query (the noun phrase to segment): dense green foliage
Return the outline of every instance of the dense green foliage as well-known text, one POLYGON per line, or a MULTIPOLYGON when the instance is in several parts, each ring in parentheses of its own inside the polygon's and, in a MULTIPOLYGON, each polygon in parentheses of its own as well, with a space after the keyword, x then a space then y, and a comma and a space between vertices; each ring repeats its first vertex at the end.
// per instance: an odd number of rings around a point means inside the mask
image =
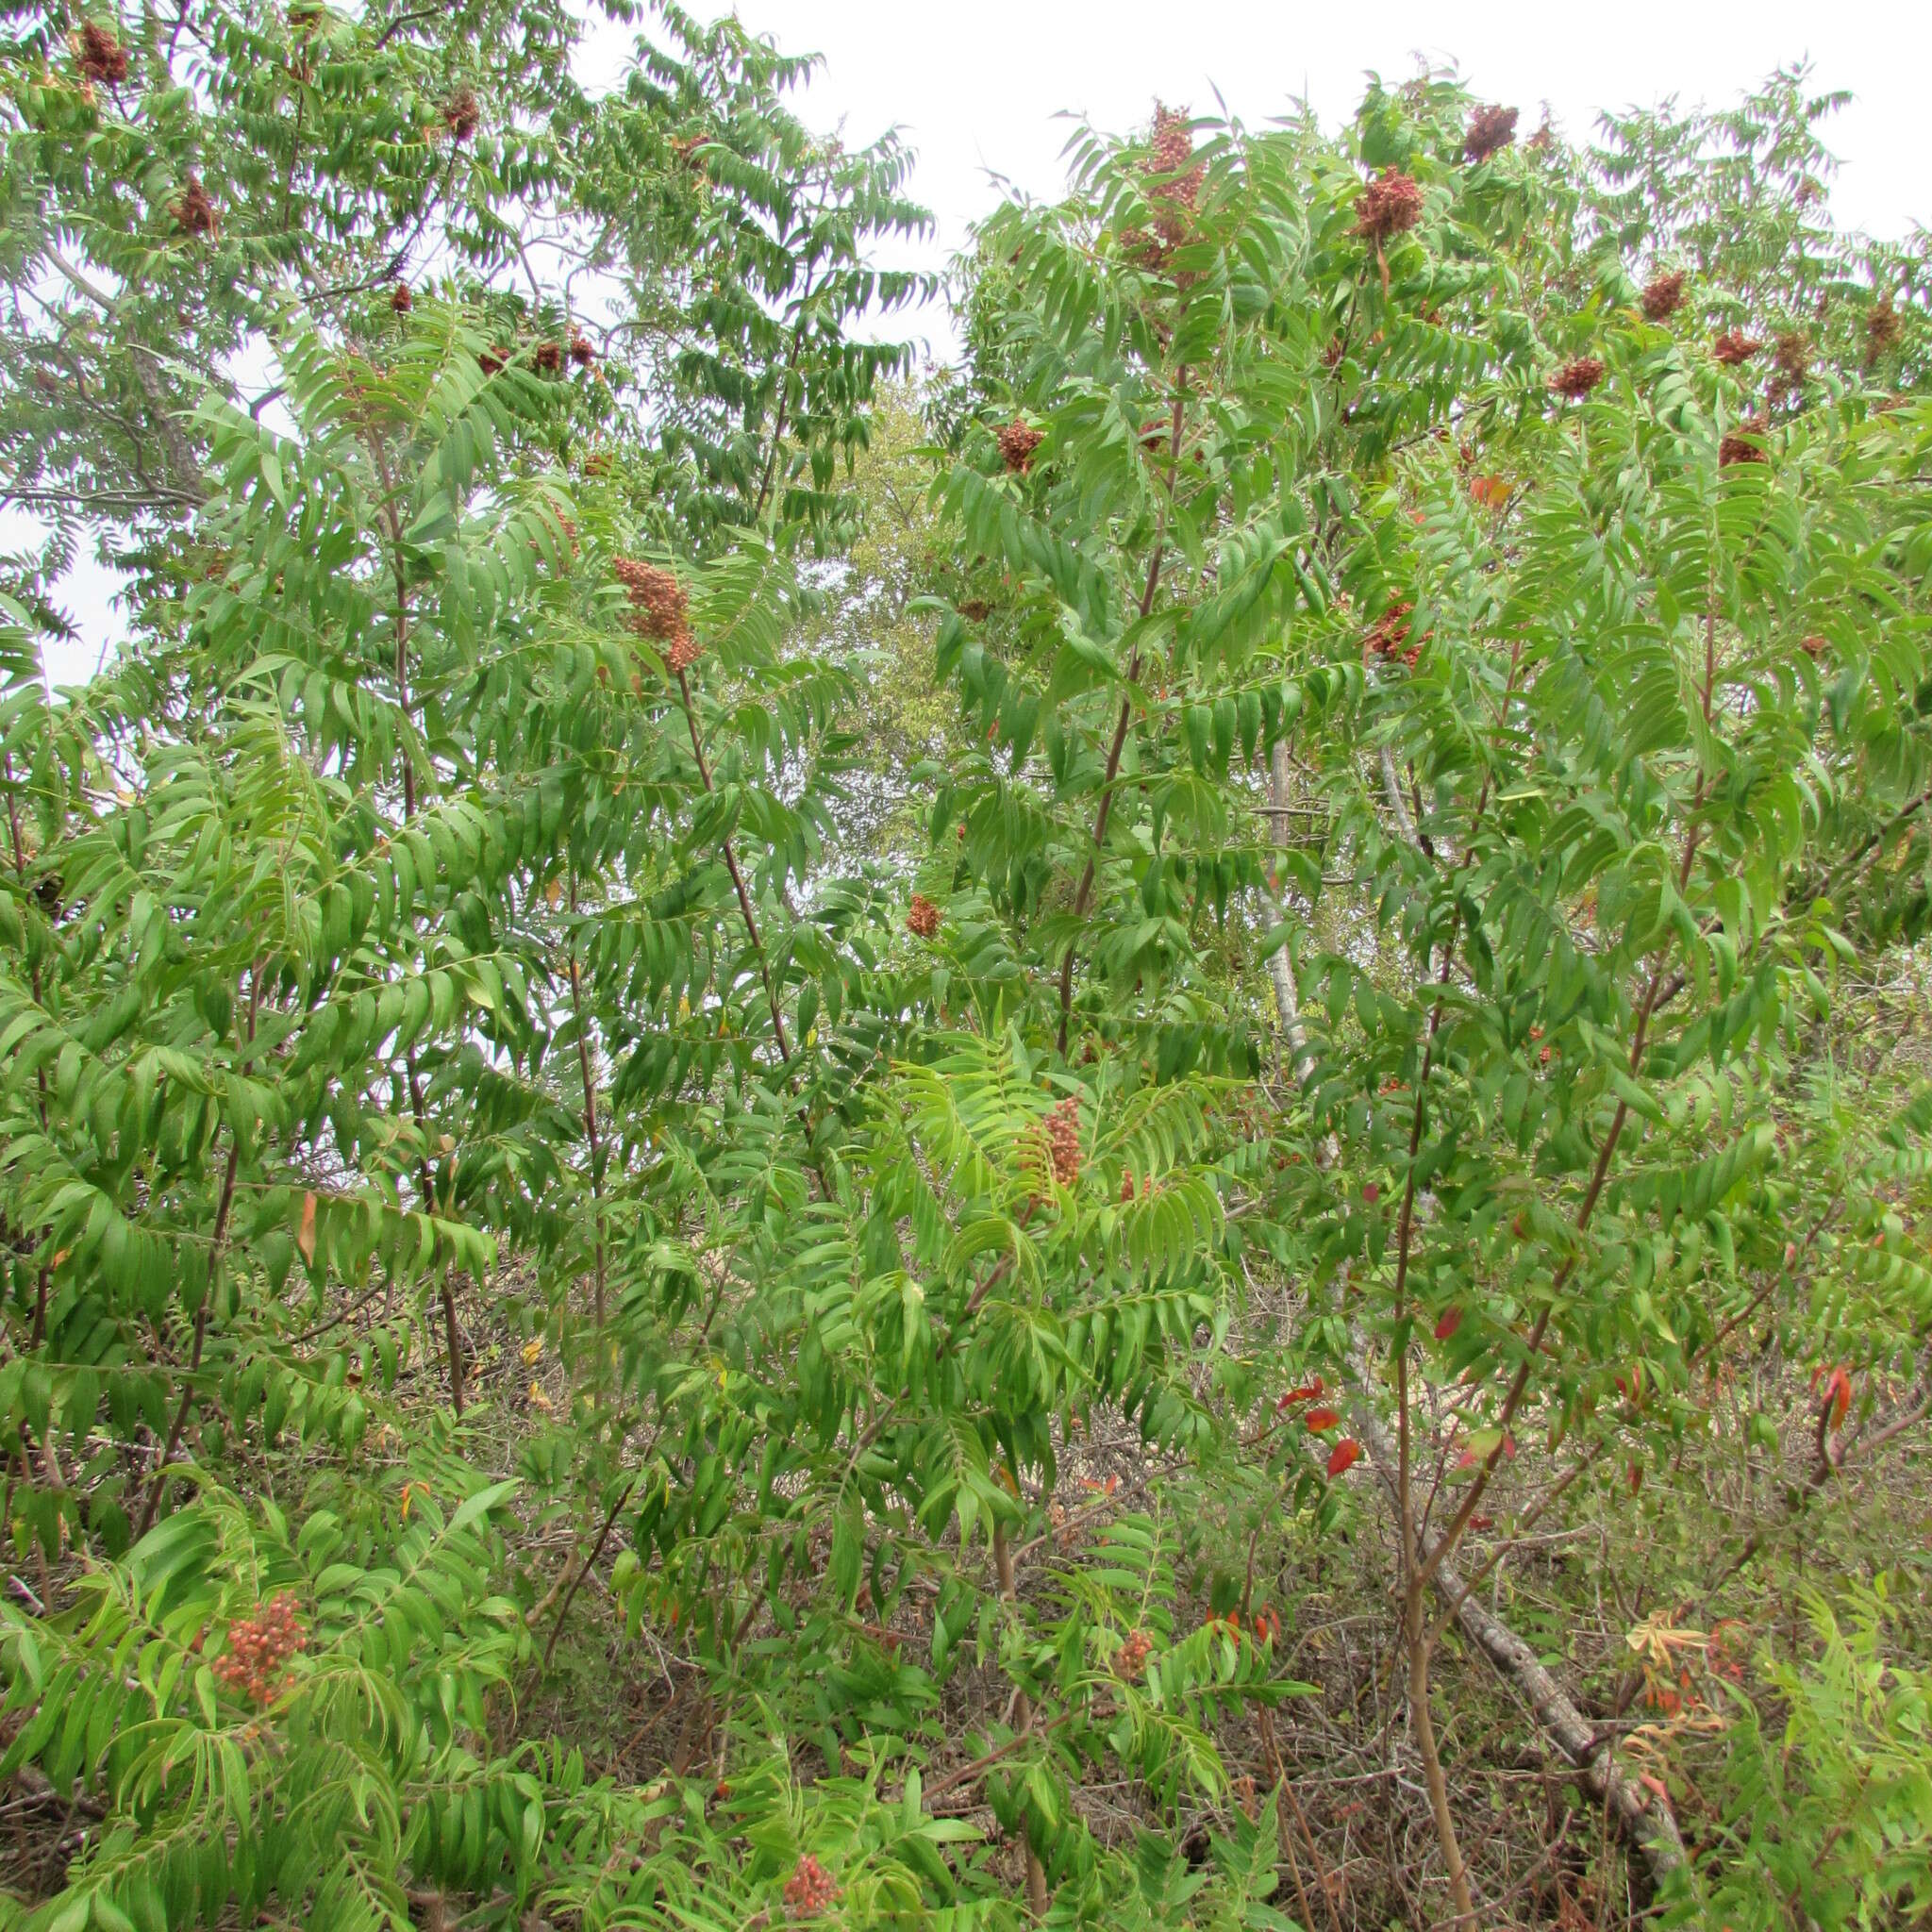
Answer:
POLYGON ((6 47, 4 491, 51 533, 7 582, 0 958, 1 1423, 15 1570, 0 1616, 8 1771, 60 1833, 12 1872, 7 1921, 40 1926, 915 1924, 1310 1924, 1281 1754, 1316 1685, 1294 1607, 1393 1518, 1392 1608, 1369 1604, 1428 1851, 1406 1908, 1443 1922, 1507 1889, 1453 1788, 1481 1753, 1438 1743, 1452 1559, 1485 1586, 1547 1507, 1674 1557, 1677 1580, 1624 1620, 1648 1702, 1657 1814, 1709 1775, 1705 1828, 1632 1891, 1687 1921, 1902 1924, 1932 1892, 1924 1622, 1906 1523, 1756 1644, 1725 1645, 1729 1603, 1932 1406, 1925 1086, 1868 1041, 1920 1033, 1932 883, 1932 429, 1924 259, 1830 226, 1816 102, 1788 75, 1734 116, 1608 123, 1604 150, 1482 140, 1478 104, 1446 79, 1371 92, 1345 138, 1158 116, 1150 136, 1079 140, 1065 201, 991 213, 958 290, 963 362, 917 392, 879 324, 932 284, 871 265, 879 242, 923 234, 902 149, 817 140, 786 105, 802 64, 663 8, 608 94, 571 79, 581 21, 562 8, 369 14, 195 3, 175 21, 15 8, 6 47), (96 529, 128 573, 123 646, 89 685, 50 694, 37 672, 62 567, 96 529), (1695 1527, 1728 1457, 1755 1487, 1715 1566, 1695 1527))

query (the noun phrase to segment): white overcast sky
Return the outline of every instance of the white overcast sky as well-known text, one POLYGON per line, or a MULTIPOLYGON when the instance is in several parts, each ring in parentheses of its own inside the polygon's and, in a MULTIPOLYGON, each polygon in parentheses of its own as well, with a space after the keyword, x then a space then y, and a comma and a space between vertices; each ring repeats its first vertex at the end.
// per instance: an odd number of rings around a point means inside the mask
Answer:
POLYGON ((1481 97, 1520 107, 1526 134, 1547 103, 1557 126, 1574 140, 1590 137, 1598 112, 1675 97, 1681 105, 1727 106, 1782 64, 1810 60, 1818 90, 1847 90, 1857 97, 1829 125, 1828 138, 1842 163, 1832 201, 1843 224, 1893 239, 1932 222, 1925 100, 1932 58, 1932 8, 1923 0, 1611 0, 1611 4, 1455 4, 1455 0, 1324 0, 1324 4, 1257 4, 1257 0, 982 0, 936 7, 901 0, 738 0, 739 18, 789 51, 816 51, 825 61, 803 100, 804 118, 861 142, 896 124, 920 156, 911 192, 935 211, 947 251, 995 197, 994 175, 1037 196, 1058 189, 1068 110, 1119 133, 1147 120, 1154 98, 1207 115, 1216 112, 1216 89, 1233 115, 1257 125, 1305 96, 1330 127, 1352 113, 1371 70, 1394 82, 1414 73, 1417 59, 1456 66, 1481 97))
MULTIPOLYGON (((824 63, 798 103, 804 119, 859 143, 896 125, 920 157, 909 192, 935 211, 940 233, 918 256, 939 266, 1000 193, 995 175, 1036 196, 1058 190, 1070 111, 1115 132, 1144 123, 1156 99, 1200 113, 1216 112, 1216 89, 1231 113, 1257 125, 1305 96, 1331 127, 1353 111, 1370 70, 1400 81, 1423 60, 1455 64, 1481 97, 1521 107, 1526 132, 1547 104, 1557 125, 1574 140, 1589 137, 1599 110, 1660 101, 1727 106, 1782 63, 1809 59, 1816 86, 1855 95, 1827 131, 1842 165, 1832 201, 1843 225, 1897 240, 1932 220, 1932 166, 1927 163, 1926 75, 1932 72, 1932 5, 1850 0, 1615 0, 1609 5, 1387 0, 1267 5, 1249 0, 968 0, 941 7, 911 0, 739 0, 740 18, 790 51, 820 53, 824 63)), ((83 634, 46 652, 55 683, 85 677, 115 635, 114 578, 87 557, 61 588, 83 634)), ((606 25, 581 52, 580 76, 595 90, 619 84, 629 55, 629 33, 606 25)), ((922 324, 944 356, 943 318, 922 324)), ((725 10, 702 0, 686 0, 704 18, 725 10)))

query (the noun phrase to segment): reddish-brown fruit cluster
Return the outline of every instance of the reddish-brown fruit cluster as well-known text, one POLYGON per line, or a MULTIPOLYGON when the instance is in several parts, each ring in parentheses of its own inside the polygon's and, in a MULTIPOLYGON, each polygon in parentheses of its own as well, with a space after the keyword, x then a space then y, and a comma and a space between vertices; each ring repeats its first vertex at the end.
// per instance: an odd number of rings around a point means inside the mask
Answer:
POLYGON ((192 173, 187 175, 183 191, 173 205, 173 212, 178 233, 209 240, 217 234, 219 224, 217 211, 198 176, 192 173))
POLYGON ((1072 1187, 1077 1180, 1082 1163, 1077 1099, 1070 1096, 1056 1105, 1047 1117, 1043 1129, 1045 1144, 1056 1181, 1063 1187, 1072 1187))
POLYGON ((1546 386, 1552 393, 1570 401, 1578 401, 1588 396, 1601 382, 1606 373, 1606 366, 1600 358, 1585 356, 1571 358, 1560 366, 1547 380, 1546 386))
POLYGON ((1419 660, 1420 641, 1410 642, 1412 605, 1407 601, 1399 601, 1391 607, 1363 638, 1364 662, 1378 658, 1389 663, 1399 661, 1411 670, 1419 660))
POLYGON ((457 143, 465 143, 474 137, 480 123, 480 108, 476 95, 471 88, 465 86, 458 89, 444 105, 442 111, 443 124, 457 143))
POLYGON ((292 1674, 286 1669, 291 1657, 307 1648, 307 1637, 297 1623, 295 1599, 285 1591, 260 1607, 254 1618, 238 1621, 228 1628, 225 1652, 212 1666, 215 1676, 232 1691, 258 1705, 271 1702, 292 1683, 292 1674))
POLYGON ((1712 346, 1712 358, 1724 367, 1738 367, 1759 353, 1764 346, 1762 342, 1734 328, 1718 337, 1712 346))
POLYGON ((1664 321, 1683 305, 1687 277, 1686 271, 1675 271, 1654 276, 1641 291, 1641 304, 1644 317, 1654 322, 1664 321))
POLYGON ((1779 332, 1774 342, 1774 359, 1777 372, 1794 381, 1801 381, 1809 372, 1812 359, 1811 342, 1808 333, 1801 328, 1779 332))
POLYGON ((792 1874, 784 1886, 783 1898, 788 1914, 795 1918, 811 1918, 823 1913, 839 1896, 840 1890, 831 1875, 812 1854, 801 1854, 792 1874))
POLYGON ((641 635, 657 641, 667 641, 686 626, 687 596, 673 571, 628 558, 619 558, 612 567, 633 608, 632 627, 641 635))
POLYGON ((1116 1674, 1124 1677, 1133 1677, 1139 1675, 1155 1646, 1152 1639, 1145 1631, 1137 1629, 1127 1636, 1115 1655, 1114 1667, 1116 1674))
POLYGON ((1412 229, 1419 223, 1424 206, 1421 186, 1409 175, 1393 169, 1384 171, 1363 189, 1355 205, 1357 218, 1355 234, 1379 243, 1393 235, 1412 229))
POLYGON ((970 598, 960 602, 957 608, 961 616, 972 622, 982 622, 990 613, 991 606, 987 599, 970 598))
POLYGON ((407 315, 411 311, 413 304, 412 292, 407 284, 398 282, 392 289, 390 303, 392 312, 399 316, 407 315))
POLYGON ((1007 470, 1014 474, 1026 474, 1030 469, 1035 452, 1043 440, 1043 432, 1019 420, 1001 425, 997 432, 997 442, 1000 455, 1007 470))
POLYGON ((1875 360, 1893 347, 1903 334, 1903 322, 1894 306, 1891 295, 1888 292, 1875 304, 1864 321, 1868 361, 1875 360))
POLYGON ((1121 1204, 1130 1204, 1136 1197, 1136 1182, 1134 1174, 1130 1171, 1124 1173, 1120 1196, 1121 1204))
POLYGON ((511 354, 509 349, 500 345, 480 352, 478 358, 479 367, 487 376, 493 376, 506 367, 511 354))
POLYGON ((1554 148, 1555 141, 1554 129, 1546 111, 1537 129, 1525 143, 1526 151, 1540 155, 1547 154, 1554 148))
POLYGON ((1719 462, 1721 467, 1740 463, 1766 462, 1767 456, 1756 440, 1765 435, 1767 425, 1761 417, 1748 417, 1741 420, 1735 429, 1724 435, 1720 442, 1719 462))
POLYGON ((1205 163, 1191 164, 1193 152, 1192 139, 1185 114, 1158 105, 1150 151, 1144 173, 1158 179, 1149 192, 1149 199, 1157 205, 1153 226, 1163 243, 1176 244, 1185 238, 1206 173, 1205 163))
POLYGON ((538 373, 548 375, 554 375, 559 373, 563 365, 564 352, 562 345, 553 341, 546 341, 538 344, 532 355, 532 366, 538 373))
POLYGON ((590 368, 596 359, 596 350, 591 341, 579 331, 574 329, 569 340, 568 352, 573 362, 579 368, 590 368))
POLYGON ((1519 112, 1517 108, 1499 106, 1487 106, 1477 110, 1471 122, 1465 137, 1464 157, 1469 162, 1479 164, 1515 142, 1519 112))
POLYGON ((126 77, 128 67, 127 53, 111 31, 90 21, 83 25, 75 42, 77 59, 81 73, 90 80, 117 85, 126 77))
POLYGON ((908 930, 920 939, 929 941, 936 936, 941 921, 939 907, 921 893, 915 891, 912 895, 906 923, 908 930))
POLYGON ((1332 370, 1340 364, 1343 355, 1343 344, 1340 336, 1330 340, 1322 351, 1321 359, 1324 368, 1332 370))
MULTIPOLYGON (((1801 647, 1815 660, 1821 659, 1829 648, 1828 641, 1823 634, 1807 634, 1801 641, 1801 647)), ((1795 1258, 1795 1252, 1789 1252, 1786 1265, 1790 1266, 1790 1260, 1795 1258)))

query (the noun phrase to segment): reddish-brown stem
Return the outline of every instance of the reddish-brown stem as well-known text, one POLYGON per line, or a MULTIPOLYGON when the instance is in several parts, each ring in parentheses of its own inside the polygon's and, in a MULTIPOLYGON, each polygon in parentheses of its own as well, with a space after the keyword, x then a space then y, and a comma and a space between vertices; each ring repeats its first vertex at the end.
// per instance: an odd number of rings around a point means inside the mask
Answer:
MULTIPOLYGON (((1086 915, 1110 816, 1119 768, 1131 721, 1134 684, 1140 675, 1141 657, 1138 642, 1131 652, 1125 678, 1130 689, 1122 699, 1105 769, 1091 851, 1075 894, 1074 916, 1076 923, 1086 915)), ((1168 522, 1176 483, 1187 389, 1185 368, 1179 374, 1171 431, 1167 487, 1158 508, 1155 540, 1138 614, 1143 620, 1150 614, 1164 559, 1168 522)), ((1060 973, 1058 1048, 1063 1058, 1067 1052, 1077 941, 1070 941, 1060 973)))
MULTIPOLYGON (((767 997, 780 1059, 789 1066, 791 1058, 779 1001, 769 970, 752 902, 729 836, 723 841, 723 850, 767 997)), ((709 794, 713 788, 698 728, 686 672, 681 668, 675 671, 692 748, 703 788, 709 794)))
POLYGON ((211 1303, 218 1289, 222 1260, 239 1166, 239 1148, 231 1129, 229 1149, 212 1238, 207 1285, 196 1315, 191 1357, 181 1395, 162 1450, 136 1533, 136 1541, 146 1534, 154 1523, 192 1401, 194 1378, 201 1365, 211 1303))
MULTIPOLYGON (((1008 1606, 1017 1616, 1018 1603, 1013 1562, 1003 1524, 995 1522, 992 1530, 992 1544, 999 1591, 1008 1606)), ((1026 1886, 1029 1909, 1035 1921, 1044 1920, 1051 1904, 1043 1867, 1029 1839, 1026 1847, 1026 1886)), ((1031 1730, 1034 1713, 1032 1701, 1024 1690, 1016 1690, 1014 1707, 1017 1728, 1024 1735, 1031 1730)))

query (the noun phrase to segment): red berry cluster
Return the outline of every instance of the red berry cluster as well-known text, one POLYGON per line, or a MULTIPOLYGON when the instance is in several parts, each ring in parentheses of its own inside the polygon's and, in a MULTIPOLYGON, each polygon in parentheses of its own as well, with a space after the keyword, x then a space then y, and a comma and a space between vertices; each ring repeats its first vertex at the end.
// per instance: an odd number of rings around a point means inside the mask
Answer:
POLYGON ((1001 426, 996 433, 1000 456, 1008 473, 1024 474, 1029 471, 1035 452, 1043 439, 1044 433, 1018 420, 1001 426))
POLYGON ((788 1914, 794 1918, 809 1918, 823 1913, 839 1895, 840 1890, 831 1875, 812 1854, 801 1854, 792 1874, 785 1885, 783 1896, 788 1914))
POLYGON ((1665 320, 1683 305, 1687 275, 1683 270, 1656 275, 1643 289, 1641 299, 1642 311, 1646 318, 1655 322, 1665 320))
POLYGON ((293 1674, 285 1668, 291 1657, 307 1648, 307 1637, 298 1624, 295 1599, 285 1591, 259 1607, 257 1616, 231 1624, 227 1634, 225 1653, 212 1665, 213 1673, 230 1690, 258 1705, 267 1704, 290 1686, 293 1674))
POLYGON ((1572 358, 1560 366, 1547 380, 1547 388, 1554 393, 1567 400, 1575 401, 1583 399, 1601 382, 1606 372, 1605 362, 1596 358, 1585 356, 1572 358))
POLYGON ((532 365, 538 373, 553 376, 559 373, 562 367, 565 353, 562 345, 553 341, 546 341, 538 344, 532 355, 532 365))
POLYGON ((213 238, 218 230, 219 223, 216 209, 197 175, 189 173, 183 191, 173 205, 173 211, 178 233, 204 239, 213 238))
POLYGON ((573 329, 569 341, 568 352, 574 363, 580 368, 590 368, 596 360, 596 351, 591 341, 579 331, 573 329))
POLYGON ((390 300, 392 311, 399 317, 410 313, 414 302, 411 291, 407 284, 398 282, 392 289, 390 300))
POLYGON ((1155 1646, 1152 1639, 1145 1631, 1137 1629, 1127 1636, 1115 1655, 1114 1667, 1116 1674, 1124 1677, 1138 1676, 1155 1646))
POLYGON ((1193 153, 1192 138, 1184 113, 1157 106, 1153 140, 1144 173, 1158 179, 1149 192, 1149 199, 1158 205, 1153 226, 1163 242, 1173 246, 1184 239, 1206 175, 1205 163, 1191 164, 1193 153))
POLYGON ((1514 143, 1519 114, 1518 108, 1499 106, 1486 106, 1477 110, 1471 122, 1465 137, 1464 153, 1466 160, 1478 164, 1514 143))
POLYGON ((1732 329, 1718 337, 1712 345, 1712 357, 1724 367, 1738 367, 1759 353, 1764 346, 1762 342, 1744 334, 1741 330, 1732 329))
POLYGON ((696 661, 700 652, 689 626, 687 593, 672 571, 633 559, 618 558, 613 569, 625 586, 632 608, 630 625, 640 636, 667 645, 666 660, 673 673, 684 671, 696 661))
POLYGON ((1399 661, 1411 670, 1419 660, 1420 641, 1410 642, 1412 605, 1407 601, 1398 601, 1391 607, 1363 638, 1364 662, 1378 658, 1389 663, 1399 661))
POLYGON ((80 71, 90 80, 115 85, 126 78, 129 58, 113 32, 90 21, 82 26, 75 44, 80 71))
POLYGON ((1081 1164, 1080 1136, 1077 1100, 1070 1096, 1058 1104, 1047 1116, 1044 1127, 1044 1138, 1055 1178, 1063 1187, 1072 1187, 1077 1181, 1081 1164))
POLYGON ((1356 204, 1357 219, 1355 234, 1378 243, 1393 235, 1414 228, 1422 217, 1423 196, 1420 185, 1411 177, 1398 170, 1385 170, 1358 194, 1356 204))
POLYGON ((442 118, 445 126, 458 143, 464 143, 473 138, 480 123, 480 108, 476 95, 471 88, 465 86, 458 89, 443 106, 442 118))
POLYGON ((1768 461, 1765 453, 1755 439, 1760 438, 1766 433, 1767 425, 1762 418, 1754 416, 1741 419, 1737 427, 1722 438, 1719 449, 1719 462, 1721 467, 1740 463, 1768 461))
POLYGON ((906 924, 908 929, 917 937, 929 941, 937 935, 941 922, 941 915, 939 907, 921 893, 913 892, 906 924))

